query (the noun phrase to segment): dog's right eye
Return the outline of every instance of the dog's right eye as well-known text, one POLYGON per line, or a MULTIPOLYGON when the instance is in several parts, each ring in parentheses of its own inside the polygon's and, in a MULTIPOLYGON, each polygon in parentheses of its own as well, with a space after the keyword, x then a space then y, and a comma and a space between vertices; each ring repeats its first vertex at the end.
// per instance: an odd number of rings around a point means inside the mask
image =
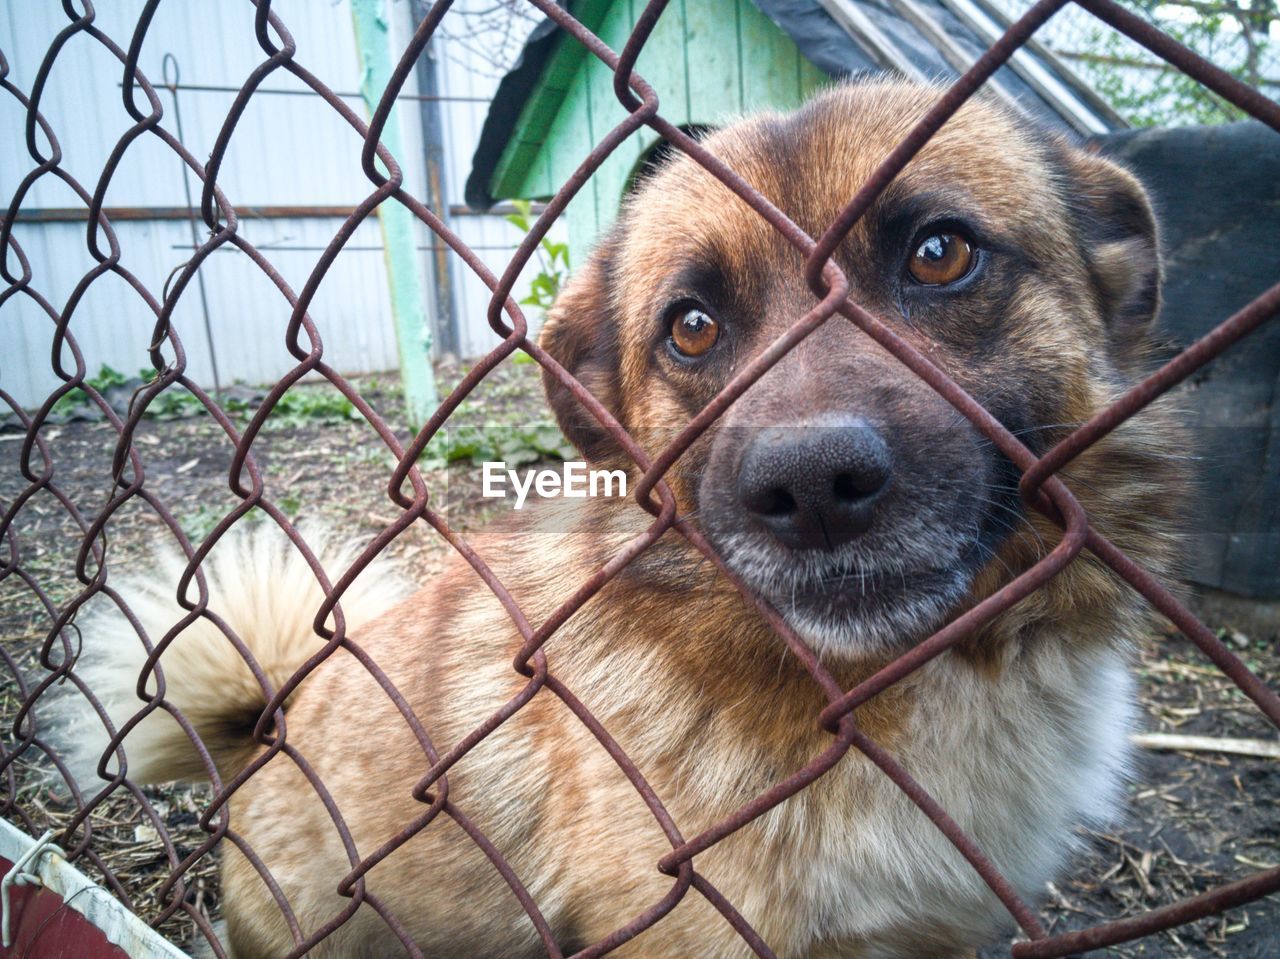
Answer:
POLYGON ((917 283, 927 286, 945 286, 966 277, 974 265, 975 257, 971 243, 963 234, 948 230, 941 230, 925 237, 920 241, 907 267, 909 274, 917 283))
POLYGON ((703 356, 713 348, 720 337, 720 328, 718 323, 699 307, 694 306, 683 309, 675 316, 670 332, 670 340, 674 348, 679 354, 688 358, 697 358, 703 356))

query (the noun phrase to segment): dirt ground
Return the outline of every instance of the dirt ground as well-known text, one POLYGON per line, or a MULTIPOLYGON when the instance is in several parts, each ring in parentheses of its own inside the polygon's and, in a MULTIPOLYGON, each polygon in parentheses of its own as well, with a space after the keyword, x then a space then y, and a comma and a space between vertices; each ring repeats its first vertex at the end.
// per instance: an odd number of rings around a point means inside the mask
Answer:
MULTIPOLYGON (((1126 819, 1109 831, 1082 834, 1082 851, 1059 882, 1047 889, 1042 919, 1055 932, 1133 915, 1280 863, 1280 761, 1217 753, 1142 752, 1126 819)), ((307 400, 272 418, 253 448, 270 498, 295 520, 317 519, 369 537, 392 521, 398 510, 385 493, 393 459, 366 423, 354 419, 327 386, 303 386, 307 400)), ((1141 690, 1143 724, 1151 731, 1275 739, 1267 720, 1187 640, 1154 632, 1143 641, 1135 668, 1141 690)), ((143 421, 137 440, 147 467, 147 486, 163 499, 189 536, 202 537, 238 500, 226 485, 233 450, 225 435, 207 416, 143 421)), ((490 448, 518 460, 536 459, 555 447, 559 438, 535 421, 545 408, 538 394, 536 366, 507 364, 482 385, 454 419, 450 444, 481 459, 490 448)), ((1220 916, 1093 955, 1247 959, 1280 956, 1280 902, 1274 896, 1220 916)), ((156 914, 153 894, 169 871, 159 838, 131 797, 110 796, 94 818, 94 849, 129 890, 135 908, 145 916, 156 914)), ((59 487, 90 515, 106 501, 115 431, 99 418, 77 418, 73 409, 68 420, 46 426, 59 487)), ((61 604, 81 589, 71 574, 79 539, 65 509, 46 491, 26 502, 14 525, 23 548, 22 565, 61 604)), ((41 605, 17 576, 0 579, 0 643, 30 676, 38 670, 34 657, 51 623, 41 605)), ((448 469, 442 441, 428 450, 428 480, 435 502, 446 502, 448 521, 464 533, 480 527, 499 506, 480 497, 475 469, 448 469)), ((0 784, 0 796, 38 823, 65 823, 72 811, 41 776, 31 753, 15 764, 16 777, 0 784)), ((118 512, 108 528, 111 569, 122 569, 142 560, 168 534, 149 509, 132 503, 118 512)), ((152 800, 183 852, 205 837, 196 824, 202 794, 184 789, 159 789, 152 800)), ((1243 635, 1222 622, 1213 624, 1256 672, 1274 686, 1280 681, 1277 635, 1243 635)), ((419 523, 391 548, 421 578, 437 570, 448 546, 419 523)), ((18 471, 22 432, 0 418, 0 509, 7 509, 26 486, 18 471)), ((206 857, 192 872, 198 908, 215 917, 219 910, 214 858, 206 857)), ((361 380, 361 392, 396 423, 400 401, 392 378, 361 380)), ((8 737, 21 696, 11 676, 0 679, 0 726, 8 737)), ((181 944, 191 937, 191 920, 179 915, 162 925, 162 932, 181 944)), ((440 373, 444 385, 456 382, 461 370, 449 367, 440 373)), ((984 950, 984 959, 1008 955, 1008 948, 984 950)), ((253 405, 255 392, 240 389, 243 403, 253 405)))

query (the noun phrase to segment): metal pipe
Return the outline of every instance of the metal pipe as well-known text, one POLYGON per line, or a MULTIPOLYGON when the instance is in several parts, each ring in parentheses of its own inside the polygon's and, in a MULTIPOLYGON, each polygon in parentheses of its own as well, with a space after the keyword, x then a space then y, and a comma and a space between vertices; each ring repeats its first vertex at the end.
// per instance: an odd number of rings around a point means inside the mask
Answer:
MULTIPOLYGON (((204 275, 198 268, 195 272, 203 317, 203 322, 216 399, 221 403, 222 393, 204 275)), ((185 148, 185 143, 178 95, 180 72, 178 61, 171 52, 165 52, 162 63, 162 74, 164 83, 172 96, 176 134, 179 144, 185 148)), ((200 246, 200 218, 194 205, 190 179, 190 172, 185 162, 180 162, 185 199, 193 249, 200 246)))
MULTIPOLYGON (((487 104, 491 102, 490 98, 481 97, 428 95, 401 93, 395 98, 399 100, 452 102, 470 102, 487 104)), ((169 88, 194 92, 240 93, 242 88, 228 85, 204 84, 179 84, 169 88)), ((254 91, 254 95, 309 96, 320 96, 312 90, 304 89, 259 88, 254 91)), ((343 92, 334 92, 334 97, 359 100, 363 99, 361 93, 343 92)), ((135 88, 141 88, 136 83, 135 88)))
MULTIPOLYGON (((234 210, 240 219, 279 219, 348 218, 356 207, 333 205, 237 205, 234 210)), ((102 214, 110 221, 157 221, 190 219, 190 210, 184 207, 116 206, 102 208, 102 214)), ((18 211, 13 220, 17 223, 84 222, 88 215, 88 207, 24 207, 18 211)), ((449 204, 449 217, 501 216, 516 210, 509 202, 502 202, 487 210, 476 209, 465 204, 449 204)), ((546 204, 536 202, 532 204, 532 213, 540 213, 546 204)))
MULTIPOLYGON (((426 95, 419 98, 426 178, 426 204, 447 226, 449 218, 445 161, 444 132, 438 91, 439 85, 433 41, 416 61, 415 68, 419 89, 426 95)), ((430 248, 434 290, 434 327, 436 355, 458 354, 460 339, 454 295, 453 263, 444 244, 436 244, 430 248)), ((419 0, 410 8, 415 30, 427 15, 430 4, 419 0)))
MULTIPOLYGON (((415 221, 407 208, 399 202, 381 202, 375 210, 381 228, 392 315, 394 319, 406 410, 415 429, 427 421, 437 406, 437 393, 432 362, 432 331, 428 323, 415 246, 415 221)), ((351 11, 357 50, 360 60, 364 100, 371 118, 377 119, 384 92, 391 82, 396 66, 391 54, 386 4, 381 0, 351 0, 351 11)), ((380 132, 380 138, 390 156, 403 156, 399 109, 389 106, 389 114, 380 132)), ((379 132, 371 128, 370 138, 379 132)))

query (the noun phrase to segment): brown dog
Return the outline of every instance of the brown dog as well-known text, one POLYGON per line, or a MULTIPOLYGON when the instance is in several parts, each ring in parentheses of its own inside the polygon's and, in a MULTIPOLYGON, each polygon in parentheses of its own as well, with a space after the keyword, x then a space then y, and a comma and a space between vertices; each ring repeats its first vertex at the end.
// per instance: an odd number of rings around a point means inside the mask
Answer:
MULTIPOLYGON (((1013 467, 943 399, 852 325, 838 318, 813 333, 737 402, 668 476, 679 501, 737 573, 781 611, 847 688, 1030 565, 1058 540, 1055 526, 1021 512, 1013 467)), ((835 254, 858 301, 932 358, 1031 447, 1041 451, 1121 393, 1142 360, 1160 281, 1154 218, 1139 183, 1112 163, 1030 130, 994 107, 972 103, 943 128, 869 211, 835 254)), ((1075 823, 1114 811, 1132 703, 1125 651, 1144 620, 1134 594, 1085 553, 1058 577, 965 642, 858 710, 859 725, 911 771, 1026 897, 1035 898, 1063 862, 1075 823)), ((551 669, 618 740, 689 837, 738 808, 831 745, 814 720, 826 700, 750 605, 683 540, 670 532, 562 626, 546 647, 551 669)), ((548 319, 540 342, 654 452, 744 365, 814 304, 794 248, 693 162, 677 158, 637 188, 612 232, 575 276, 548 319)), ((780 957, 951 957, 992 939, 1008 919, 983 882, 909 800, 856 751, 810 786, 694 860, 780 957)), ((449 771, 449 801, 493 841, 537 902, 565 956, 605 937, 666 896, 672 884, 654 865, 671 848, 637 793, 586 727, 545 689, 449 771)), ((525 687, 510 663, 520 641, 507 613, 458 556, 439 577, 380 617, 387 600, 355 586, 342 600, 352 637, 393 680, 442 753, 525 687)), ((711 136, 705 144, 813 236, 819 234, 939 94, 907 84, 859 84, 829 91, 795 114, 754 116, 711 136)), ((363 858, 424 813, 410 793, 427 768, 417 737, 363 664, 340 650, 304 681, 287 707, 287 739, 326 784, 363 858)), ((505 959, 546 954, 530 920, 483 852, 452 819, 441 816, 369 871, 367 891, 395 915, 426 956, 505 959)), ((292 758, 276 755, 230 799, 231 829, 262 857, 307 935, 350 905, 336 888, 351 867, 330 815, 292 758)), ((474 543, 536 625, 650 521, 633 501, 601 498, 511 514, 474 543)), ((1175 482, 1164 454, 1175 434, 1158 409, 1125 426, 1070 465, 1068 481, 1099 528, 1150 569, 1168 567, 1175 482)), ((228 541, 207 566, 214 608, 249 646, 277 684, 318 647, 310 625, 321 598, 309 572, 260 533, 228 541)), ((259 753, 249 736, 265 700, 223 633, 198 620, 162 657, 169 697, 195 724, 227 779, 259 753)), ((224 906, 236 959, 284 955, 294 944, 284 916, 250 862, 224 842, 224 906)), ((748 948, 702 896, 690 892, 668 916, 612 953, 620 957, 742 957, 748 948)), ((204 774, 183 733, 162 711, 126 739, 132 778, 150 782, 204 774)), ((117 684, 109 705, 125 716, 136 709, 137 637, 102 625, 85 640, 117 665, 90 682, 117 684)), ((368 903, 312 952, 315 956, 386 956, 402 948, 368 903)), ((549 399, 566 433, 594 464, 626 465, 606 435, 561 387, 548 381, 549 399)), ((178 617, 168 573, 131 603, 159 637, 178 617)), ((334 575, 350 557, 327 559, 334 575)))

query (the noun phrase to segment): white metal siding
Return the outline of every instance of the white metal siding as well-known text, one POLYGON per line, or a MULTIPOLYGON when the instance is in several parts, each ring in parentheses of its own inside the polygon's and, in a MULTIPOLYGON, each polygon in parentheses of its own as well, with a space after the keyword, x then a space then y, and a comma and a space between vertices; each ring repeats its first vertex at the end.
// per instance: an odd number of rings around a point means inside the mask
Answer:
MULTIPOLYGON (((217 182, 236 208, 259 206, 354 206, 373 189, 360 168, 361 140, 319 97, 259 94, 238 123, 217 182)), ((322 335, 326 360, 346 374, 391 369, 398 365, 380 231, 373 217, 361 225, 325 276, 310 312, 322 335)), ((162 101, 164 128, 176 134, 174 98, 162 84, 165 53, 178 59, 181 85, 240 86, 267 56, 254 39, 252 3, 161 3, 139 61, 162 101)), ((283 297, 247 257, 226 247, 202 266, 221 379, 257 383, 276 379, 293 365, 282 338, 290 311, 283 297)), ((92 192, 110 151, 132 123, 121 104, 121 65, 94 40, 76 35, 58 58, 40 104, 63 148, 62 166, 92 192)), ((129 374, 144 366, 155 316, 129 286, 109 275, 94 282, 71 324, 92 376, 104 363, 129 374)), ((277 0, 272 4, 298 45, 295 59, 339 93, 356 93, 361 79, 348 2, 277 0)), ((26 405, 36 405, 58 382, 49 365, 52 322, 29 298, 19 295, 0 306, 0 384, 26 405)), ((14 233, 32 261, 34 288, 46 294, 58 310, 93 262, 86 251, 84 222, 18 223, 14 233)), ((108 207, 184 207, 183 172, 178 158, 149 134, 131 143, 105 197, 108 207)), ((342 222, 337 218, 245 219, 240 233, 261 248, 296 293, 301 290, 318 257, 342 222)), ((171 271, 191 255, 191 229, 185 220, 116 220, 122 261, 158 298, 171 271)), ((15 84, 29 93, 44 53, 67 21, 59 3, 6 3, 0 13, 0 40, 15 84)), ((442 103, 447 190, 450 204, 459 206, 487 102, 442 103)), ((432 47, 442 66, 440 84, 443 96, 491 97, 501 71, 474 49, 443 34, 432 47)), ((455 303, 463 355, 479 355, 499 342, 485 320, 490 291, 453 255, 455 303)), ((177 93, 185 143, 198 160, 207 160, 234 96, 233 92, 181 90, 177 93)), ((521 236, 498 216, 453 216, 453 227, 499 275, 521 236)), ((34 164, 19 136, 24 114, 11 97, 0 97, 0 128, 7 136, 0 154, 0 202, 5 204, 34 164)), ((213 383, 198 289, 193 281, 180 300, 174 324, 188 354, 189 373, 204 386, 213 383)), ((406 186, 424 199, 426 176, 418 103, 400 101, 406 186)), ((126 49, 143 0, 99 4, 96 25, 126 49)), ((68 187, 46 174, 24 200, 23 209, 84 207, 68 187)), ((388 19, 394 49, 403 49, 412 29, 409 0, 391 0, 388 19)), ((441 241, 418 225, 418 262, 431 311, 431 246, 441 241)), ((269 90, 303 90, 302 82, 277 69, 260 84, 269 90)), ((346 100, 361 117, 367 114, 361 99, 346 100)), ((461 9, 478 9, 486 0, 465 0, 461 9)), ((200 184, 192 177, 193 201, 198 205, 200 184)), ((413 74, 405 92, 418 92, 413 74)))

